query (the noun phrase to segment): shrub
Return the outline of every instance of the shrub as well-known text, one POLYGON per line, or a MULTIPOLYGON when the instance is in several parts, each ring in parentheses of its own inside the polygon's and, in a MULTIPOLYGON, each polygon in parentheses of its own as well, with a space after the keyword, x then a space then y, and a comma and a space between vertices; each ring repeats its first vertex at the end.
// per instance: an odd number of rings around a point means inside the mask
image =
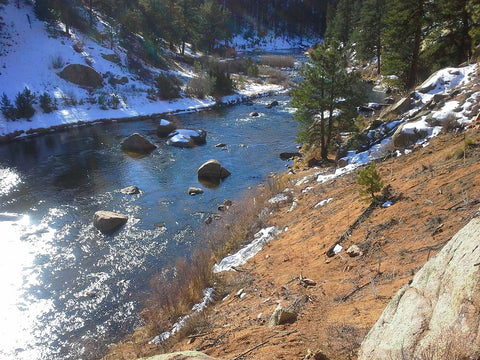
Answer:
POLYGON ((288 80, 287 76, 281 71, 277 69, 271 68, 272 67, 261 66, 259 69, 259 73, 268 77, 269 78, 269 82, 273 84, 277 84, 282 85, 280 84, 285 84, 288 80))
POLYGON ((246 74, 249 76, 254 77, 258 77, 259 73, 259 68, 257 64, 253 62, 254 61, 250 58, 248 58, 246 68, 246 74))
POLYGON ((180 97, 180 89, 173 78, 163 73, 160 73, 155 80, 155 85, 157 90, 157 94, 160 99, 164 100, 168 100, 180 97))
POLYGON ((358 190, 361 197, 361 201, 369 203, 377 201, 376 193, 381 191, 384 185, 383 181, 381 179, 380 175, 377 171, 376 167, 375 162, 372 161, 368 167, 359 171, 358 185, 364 186, 358 190))
POLYGON ((185 92, 188 96, 195 97, 201 99, 205 98, 207 95, 211 95, 213 90, 213 79, 205 75, 197 78, 192 78, 188 83, 185 92))
POLYGON ((51 113, 55 108, 56 110, 56 102, 51 96, 51 95, 46 92, 43 93, 43 94, 39 96, 39 100, 40 106, 42 109, 44 113, 51 113))
POLYGON ((23 91, 16 94, 15 103, 17 111, 16 118, 23 118, 30 119, 34 115, 35 111, 33 105, 35 102, 35 96, 26 86, 23 91))
POLYGON ((58 69, 63 68, 63 67, 65 63, 61 55, 56 55, 58 56, 53 57, 51 61, 51 62, 53 69, 58 69))
POLYGON ((10 100, 4 92, 0 100, 0 110, 7 120, 12 120, 12 121, 16 120, 16 109, 13 105, 10 100))
POLYGON ((120 98, 117 94, 112 94, 110 100, 110 106, 114 109, 118 109, 118 108, 120 104, 121 103, 120 98))
POLYGON ((103 93, 98 96, 98 100, 97 101, 100 106, 100 109, 105 110, 109 109, 108 108, 107 103, 107 99, 105 95, 103 93))

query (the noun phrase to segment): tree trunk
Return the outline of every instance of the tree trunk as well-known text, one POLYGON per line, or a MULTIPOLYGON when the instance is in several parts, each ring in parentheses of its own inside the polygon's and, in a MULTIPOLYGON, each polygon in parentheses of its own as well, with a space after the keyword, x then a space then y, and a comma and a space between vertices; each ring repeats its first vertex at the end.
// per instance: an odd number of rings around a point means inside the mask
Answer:
POLYGON ((407 76, 406 87, 410 88, 414 86, 416 82, 419 69, 420 50, 422 38, 422 29, 424 10, 424 0, 418 0, 418 5, 413 18, 416 26, 415 32, 414 43, 412 51, 412 59, 410 69, 407 76))

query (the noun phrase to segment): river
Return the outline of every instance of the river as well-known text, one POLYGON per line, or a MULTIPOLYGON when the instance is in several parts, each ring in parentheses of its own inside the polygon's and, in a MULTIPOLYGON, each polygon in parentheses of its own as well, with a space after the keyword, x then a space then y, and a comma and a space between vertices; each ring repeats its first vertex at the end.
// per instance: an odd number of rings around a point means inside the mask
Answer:
POLYGON ((243 105, 179 116, 175 119, 185 128, 201 128, 207 130, 207 144, 193 149, 182 149, 169 146, 154 132, 159 121, 151 120, 108 124, 83 127, 0 145, 0 275, 1 298, 0 358, 8 360, 44 360, 97 359, 104 353, 108 344, 117 341, 140 324, 139 313, 142 302, 148 295, 150 278, 181 256, 188 256, 195 247, 204 245, 205 240, 198 235, 205 218, 216 211, 217 206, 225 199, 237 200, 248 187, 256 186, 271 172, 282 172, 286 165, 279 157, 280 152, 294 152, 297 124, 292 120, 288 96, 280 96, 254 100, 253 106, 243 105), (233 174, 216 188, 205 188, 198 182, 196 172, 200 164, 212 158, 217 160, 233 174), (129 221, 119 232, 104 236, 92 226, 92 217, 96 210, 110 210, 128 215, 129 221), (145 134, 159 147, 149 155, 142 157, 131 157, 120 150, 120 140, 134 132, 145 134), (131 185, 139 186, 140 195, 124 195, 118 190, 131 185), (194 197, 187 195, 189 186, 203 187, 206 193, 194 197), (267 110, 265 104, 277 99, 281 105, 267 110), (260 117, 248 116, 251 111, 259 111, 260 117), (218 143, 228 144, 225 148, 214 147, 218 143))

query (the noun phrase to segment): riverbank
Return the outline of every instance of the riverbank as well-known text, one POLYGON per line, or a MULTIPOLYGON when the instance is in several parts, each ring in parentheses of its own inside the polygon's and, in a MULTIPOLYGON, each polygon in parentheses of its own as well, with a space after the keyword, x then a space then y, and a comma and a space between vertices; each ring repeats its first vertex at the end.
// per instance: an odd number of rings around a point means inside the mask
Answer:
POLYGON ((158 101, 140 105, 136 108, 102 109, 87 105, 79 105, 54 111, 48 114, 37 114, 30 120, 20 119, 16 121, 8 121, 0 123, 0 144, 24 138, 55 132, 62 131, 81 126, 91 126, 106 123, 136 121, 151 118, 160 118, 209 110, 219 106, 230 106, 258 98, 270 96, 287 91, 283 86, 272 84, 258 84, 252 83, 233 95, 225 96, 220 99, 202 99, 185 98, 169 101, 158 101))
MULTIPOLYGON (((464 134, 441 134, 430 141, 430 145, 398 158, 392 158, 377 164, 380 174, 391 190, 392 206, 376 208, 353 228, 349 227, 364 214, 366 206, 359 201, 356 171, 325 181, 323 175, 332 169, 299 169, 284 176, 284 200, 273 204, 266 199, 265 204, 270 204, 268 216, 264 217, 264 224, 283 230, 274 240, 265 245, 264 249, 244 265, 219 274, 216 301, 183 332, 179 333, 168 342, 158 345, 150 343, 138 333, 122 343, 111 347, 107 359, 131 359, 169 351, 190 349, 198 350, 220 359, 234 358, 248 351, 248 359, 313 358, 314 354, 323 354, 329 359, 355 359, 357 350, 364 336, 379 316, 388 302, 400 287, 411 279, 414 273, 450 239, 471 218, 479 203, 480 166, 477 161, 480 151, 478 147, 472 148, 464 159, 451 156, 463 146, 464 134), (298 305, 298 316, 293 322, 269 327, 270 317, 278 306, 285 306, 298 305), (333 257, 328 257, 325 252, 350 228, 348 235, 341 244, 343 250, 333 257), (355 244, 360 251, 356 256, 347 254, 346 249, 355 244)), ((478 130, 470 129, 465 136, 479 140, 478 130)))

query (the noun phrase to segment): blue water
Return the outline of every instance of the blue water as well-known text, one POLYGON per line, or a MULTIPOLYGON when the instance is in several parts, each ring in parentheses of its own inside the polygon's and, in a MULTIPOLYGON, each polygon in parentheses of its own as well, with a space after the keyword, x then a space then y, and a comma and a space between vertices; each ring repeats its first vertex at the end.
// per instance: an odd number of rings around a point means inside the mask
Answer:
POLYGON ((207 144, 193 149, 181 149, 166 145, 165 140, 156 136, 157 120, 153 120, 97 125, 24 140, 0 146, 0 286, 4 295, 1 301, 0 359, 36 360, 97 359, 103 354, 108 344, 117 341, 139 325, 139 312, 142 302, 148 295, 150 277, 173 263, 178 256, 187 256, 206 241, 200 235, 205 218, 216 211, 217 206, 225 199, 240 199, 247 188, 259 184, 271 172, 283 172, 286 164, 279 157, 279 153, 296 151, 295 137, 298 125, 292 120, 287 95, 255 100, 253 106, 242 105, 170 118, 186 128, 201 128, 207 131, 207 144), (103 235, 92 226, 93 213, 98 210, 110 210, 128 215, 129 220, 122 229, 111 235, 103 235), (215 188, 207 188, 197 181, 197 168, 213 157, 233 174, 215 188), (145 157, 132 157, 120 150, 119 142, 134 131, 144 134, 159 147, 145 157), (142 192, 138 195, 124 195, 117 190, 130 185, 137 185, 142 192), (189 186, 202 187, 206 193, 193 197, 187 195, 189 186), (264 105, 277 99, 281 105, 267 110, 264 105), (249 117, 251 111, 258 111, 261 117, 249 117), (214 147, 218 143, 228 144, 225 148, 214 147))

